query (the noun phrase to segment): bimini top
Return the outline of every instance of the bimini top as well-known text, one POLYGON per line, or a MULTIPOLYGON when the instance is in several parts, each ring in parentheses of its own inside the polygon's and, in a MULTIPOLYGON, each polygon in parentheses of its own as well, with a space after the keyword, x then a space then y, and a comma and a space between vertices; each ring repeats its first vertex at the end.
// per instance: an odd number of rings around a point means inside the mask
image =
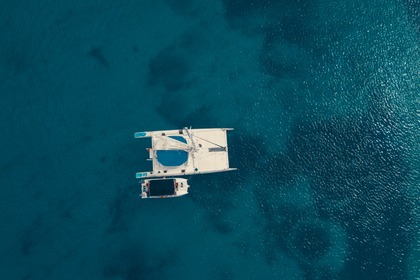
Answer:
POLYGON ((166 177, 181 175, 187 175, 209 173, 228 171, 236 169, 229 167, 227 136, 227 131, 234 129, 225 128, 203 129, 191 129, 185 128, 180 130, 175 130, 140 132, 135 133, 135 138, 151 138, 152 147, 148 149, 149 153, 149 159, 153 164, 153 171, 136 173, 136 178, 166 177))

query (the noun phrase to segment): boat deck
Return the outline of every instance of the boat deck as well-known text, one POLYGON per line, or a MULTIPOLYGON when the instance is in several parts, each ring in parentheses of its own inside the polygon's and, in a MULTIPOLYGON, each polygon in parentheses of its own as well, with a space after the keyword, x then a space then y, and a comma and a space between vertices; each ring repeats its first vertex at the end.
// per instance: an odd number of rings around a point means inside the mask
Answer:
POLYGON ((152 141, 152 147, 149 151, 149 156, 153 163, 153 171, 147 172, 138 172, 135 177, 139 178, 160 177, 198 174, 220 172, 234 170, 236 168, 229 168, 228 148, 227 139, 227 131, 232 130, 227 128, 205 129, 185 129, 178 130, 159 131, 147 132, 136 132, 135 138, 145 138, 150 137, 152 141))

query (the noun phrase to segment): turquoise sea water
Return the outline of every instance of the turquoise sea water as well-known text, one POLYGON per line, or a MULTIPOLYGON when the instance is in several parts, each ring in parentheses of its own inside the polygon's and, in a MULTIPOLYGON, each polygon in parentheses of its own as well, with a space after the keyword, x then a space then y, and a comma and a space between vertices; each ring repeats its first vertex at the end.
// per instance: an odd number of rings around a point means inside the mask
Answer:
POLYGON ((306 1, 230 0, 208 1, 189 0, 125 1, 0 1, 0 213, 2 228, 0 236, 0 279, 403 279, 418 280, 420 273, 419 199, 420 109, 420 3, 416 0, 384 1, 306 1), (134 172, 150 169, 146 161, 148 141, 133 139, 133 132, 179 128, 235 127, 229 135, 231 166, 240 168, 237 172, 192 177, 190 194, 181 198, 162 200, 141 200, 134 172))

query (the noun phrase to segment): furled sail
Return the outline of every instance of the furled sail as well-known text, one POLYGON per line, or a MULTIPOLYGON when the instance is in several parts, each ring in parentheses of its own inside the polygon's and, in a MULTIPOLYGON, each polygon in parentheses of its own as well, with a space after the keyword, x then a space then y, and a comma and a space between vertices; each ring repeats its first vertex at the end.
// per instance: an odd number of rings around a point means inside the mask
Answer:
POLYGON ((167 136, 155 136, 153 140, 153 148, 156 150, 180 150, 189 151, 190 147, 187 143, 186 139, 184 137, 180 136, 171 136, 173 137, 167 136))

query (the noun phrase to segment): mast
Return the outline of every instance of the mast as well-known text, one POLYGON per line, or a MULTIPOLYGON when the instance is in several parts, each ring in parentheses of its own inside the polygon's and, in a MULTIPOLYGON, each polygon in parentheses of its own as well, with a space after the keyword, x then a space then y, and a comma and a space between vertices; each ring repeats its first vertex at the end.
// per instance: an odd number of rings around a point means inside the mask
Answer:
MULTIPOLYGON (((191 141, 192 147, 191 151, 190 151, 191 153, 193 165, 194 170, 196 170, 195 161, 195 157, 196 147, 193 139, 189 131, 188 127, 186 127, 184 128, 187 134, 191 141)), ((191 127, 190 128, 191 130, 191 127)))

